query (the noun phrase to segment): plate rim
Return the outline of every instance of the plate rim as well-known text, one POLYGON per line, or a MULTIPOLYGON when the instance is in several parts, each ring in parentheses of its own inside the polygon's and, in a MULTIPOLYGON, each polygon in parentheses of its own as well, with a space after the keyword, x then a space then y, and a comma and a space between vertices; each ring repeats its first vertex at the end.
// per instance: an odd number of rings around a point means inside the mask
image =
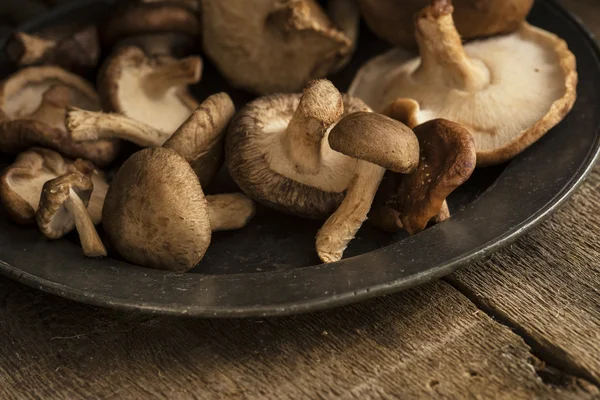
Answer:
MULTIPOLYGON (((587 154, 569 180, 547 203, 523 221, 505 232, 493 243, 485 243, 437 266, 413 275, 410 280, 399 279, 372 286, 361 290, 296 302, 273 305, 227 307, 153 303, 148 301, 94 293, 43 278, 20 269, 0 259, 0 274, 35 289, 71 300, 99 307, 166 315, 204 317, 253 317, 284 316, 330 309, 389 294, 422 284, 449 274, 482 258, 514 242, 535 227, 547 219, 569 199, 591 173, 600 158, 600 126, 596 126, 594 141, 587 154)), ((600 62, 600 48, 594 37, 577 16, 555 0, 547 0, 543 2, 549 4, 570 20, 574 22, 580 32, 585 35, 596 57, 600 62)), ((111 1, 101 1, 93 0, 59 8, 41 18, 30 21, 18 28, 24 30, 47 23, 57 17, 94 3, 110 3, 111 1)), ((318 267, 323 265, 314 265, 306 268, 318 267)), ((112 260, 123 265, 128 264, 112 260)), ((186 274, 193 275, 203 276, 201 274, 186 274)))

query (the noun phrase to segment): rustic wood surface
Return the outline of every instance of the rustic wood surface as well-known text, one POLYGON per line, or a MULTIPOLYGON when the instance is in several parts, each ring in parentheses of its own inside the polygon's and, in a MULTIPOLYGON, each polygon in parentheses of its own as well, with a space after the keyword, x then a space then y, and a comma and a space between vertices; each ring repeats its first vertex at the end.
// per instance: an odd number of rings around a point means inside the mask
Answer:
MULTIPOLYGON (((568 203, 540 227, 510 247, 439 282, 406 292, 352 306, 310 315, 263 320, 200 320, 157 317, 93 308, 41 293, 0 277, 0 399, 213 399, 385 398, 514 399, 599 399, 600 391, 600 164, 568 203)), ((600 36, 600 8, 595 0, 564 1, 600 36)))

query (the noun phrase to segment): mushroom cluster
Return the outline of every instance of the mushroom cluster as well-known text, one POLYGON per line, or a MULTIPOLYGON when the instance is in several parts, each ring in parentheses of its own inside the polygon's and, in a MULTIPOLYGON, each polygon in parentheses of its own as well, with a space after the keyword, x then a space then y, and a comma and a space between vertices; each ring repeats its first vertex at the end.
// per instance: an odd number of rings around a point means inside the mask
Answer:
POLYGON ((260 0, 127 0, 96 25, 76 25, 12 34, 2 50, 18 70, 0 82, 0 152, 17 157, 0 175, 0 202, 14 223, 36 226, 47 239, 59 239, 76 231, 85 257, 118 256, 139 266, 185 273, 202 261, 218 231, 243 229, 253 218, 259 207, 321 222, 313 234, 316 254, 325 264, 342 260, 345 250, 366 221, 386 232, 404 230, 412 236, 451 217, 447 198, 470 178, 475 168, 506 162, 525 150, 565 117, 575 103, 577 78, 575 58, 561 38, 524 22, 533 0, 456 0, 455 7, 450 0, 260 0), (361 15, 376 34, 399 46, 369 61, 359 71, 345 94, 327 77, 346 67, 357 48, 361 15), (231 84, 200 97, 196 88, 204 86, 202 53, 206 55, 207 71, 217 71, 231 84), (223 166, 240 192, 215 194, 212 183, 223 166), (410 52, 416 43, 418 56, 410 52))

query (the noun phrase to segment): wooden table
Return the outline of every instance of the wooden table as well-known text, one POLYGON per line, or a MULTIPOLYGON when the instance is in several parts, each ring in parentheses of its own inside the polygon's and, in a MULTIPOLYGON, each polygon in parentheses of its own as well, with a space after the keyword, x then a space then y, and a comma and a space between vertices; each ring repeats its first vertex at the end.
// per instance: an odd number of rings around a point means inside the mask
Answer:
MULTIPOLYGON (((555 216, 512 246, 441 281, 395 295, 358 305, 310 315, 264 320, 199 320, 144 316, 88 307, 42 293, 0 278, 0 399, 156 399, 237 399, 397 398, 502 399, 600 399, 600 166, 596 167, 590 178, 555 216)), ((590 28, 600 36, 600 8, 595 0, 564 1, 589 24, 590 28)))

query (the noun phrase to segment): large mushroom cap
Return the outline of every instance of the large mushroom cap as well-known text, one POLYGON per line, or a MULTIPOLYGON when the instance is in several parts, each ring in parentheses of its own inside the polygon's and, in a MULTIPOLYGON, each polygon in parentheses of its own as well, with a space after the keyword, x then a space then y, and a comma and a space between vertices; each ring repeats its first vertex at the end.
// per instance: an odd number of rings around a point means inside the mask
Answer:
POLYGON ((119 50, 106 62, 100 75, 99 89, 105 108, 110 111, 118 112, 169 134, 173 133, 191 114, 199 105, 195 99, 189 94, 186 85, 200 81, 201 61, 199 57, 191 57, 180 60, 176 60, 165 57, 157 59, 147 57, 142 50, 136 47, 124 47, 119 50))
POLYGON ((202 259, 210 243, 211 231, 207 202, 195 172, 187 161, 173 150, 161 148, 148 148, 135 153, 122 166, 114 178, 106 196, 103 213, 103 226, 110 240, 120 254, 132 263, 153 268, 183 272, 192 268, 202 259))
MULTIPOLYGON (((73 86, 61 83, 53 84, 46 82, 40 84, 34 83, 29 87, 21 88, 19 92, 14 92, 16 83, 22 78, 13 77, 4 82, 6 106, 9 114, 5 121, 0 121, 0 150, 5 153, 16 154, 35 146, 40 146, 52 149, 70 157, 87 159, 101 166, 109 165, 116 157, 120 148, 118 142, 110 140, 91 141, 86 143, 77 143, 73 141, 67 131, 65 124, 66 109, 74 98, 81 103, 92 105, 91 101, 85 102, 73 86), (12 109, 13 102, 19 102, 19 96, 24 96, 24 101, 32 97, 32 102, 39 101, 38 107, 31 114, 23 114, 21 110, 12 109), (46 91, 38 95, 36 91, 47 84, 51 84, 46 91), (9 119, 11 115, 16 119, 9 119), (38 101, 36 95, 41 97, 38 101)), ((87 83, 83 82, 81 94, 92 96, 97 101, 93 89, 89 88, 87 83)), ((72 82, 78 82, 79 78, 58 69, 68 78, 74 78, 72 82)))
POLYGON ((575 58, 563 40, 552 34, 524 23, 517 32, 509 35, 469 43, 463 47, 452 20, 452 7, 447 0, 435 0, 434 4, 421 12, 416 22, 421 58, 411 59, 407 53, 397 49, 371 60, 359 72, 349 92, 361 98, 378 112, 400 97, 414 99, 420 107, 415 116, 417 124, 436 118, 442 118, 456 122, 468 129, 474 137, 477 150, 478 166, 497 164, 514 157, 541 137, 570 111, 576 98, 577 75, 575 58))
POLYGON ((336 67, 339 63, 351 50, 352 44, 350 39, 333 25, 329 18, 314 0, 268 0, 262 1, 232 0, 225 1, 203 0, 202 7, 203 48, 221 72, 233 85, 262 94, 300 91, 311 79, 324 77, 336 67))
POLYGON ((71 162, 65 159, 59 154, 50 150, 39 148, 32 148, 18 156, 14 163, 7 167, 1 178, 0 185, 0 199, 6 211, 15 222, 23 224, 30 224, 35 223, 35 216, 40 200, 43 185, 48 181, 66 173, 71 169, 71 162))
MULTIPOLYGON (((524 21, 533 4, 533 0, 454 0, 456 27, 463 38, 470 39, 512 32, 518 29, 522 21, 524 21)), ((429 4, 432 0, 359 0, 359 4, 362 14, 370 28, 379 36, 396 45, 407 47, 416 47, 413 25, 414 15, 429 4)))
POLYGON ((119 41, 130 37, 155 34, 175 34, 192 38, 198 37, 200 33, 200 22, 194 10, 181 2, 167 1, 157 1, 155 2, 130 2, 119 8, 102 24, 101 29, 102 42, 105 46, 112 47, 119 41))
POLYGON ((22 69, 0 83, 0 107, 9 119, 17 119, 31 114, 38 109, 42 102, 43 96, 52 86, 59 85, 68 88, 70 93, 69 104, 84 109, 97 111, 101 110, 100 101, 92 85, 76 75, 54 66, 41 66, 39 67, 30 67, 22 69))
POLYGON ((283 212, 308 218, 324 218, 333 212, 343 199, 345 191, 354 174, 356 160, 332 150, 327 140, 328 131, 343 114, 371 110, 359 99, 340 94, 330 82, 322 80, 310 83, 303 94, 282 94, 266 96, 250 102, 233 118, 226 139, 226 163, 233 179, 248 196, 263 204, 283 212), (294 141, 289 141, 293 135, 294 141))

